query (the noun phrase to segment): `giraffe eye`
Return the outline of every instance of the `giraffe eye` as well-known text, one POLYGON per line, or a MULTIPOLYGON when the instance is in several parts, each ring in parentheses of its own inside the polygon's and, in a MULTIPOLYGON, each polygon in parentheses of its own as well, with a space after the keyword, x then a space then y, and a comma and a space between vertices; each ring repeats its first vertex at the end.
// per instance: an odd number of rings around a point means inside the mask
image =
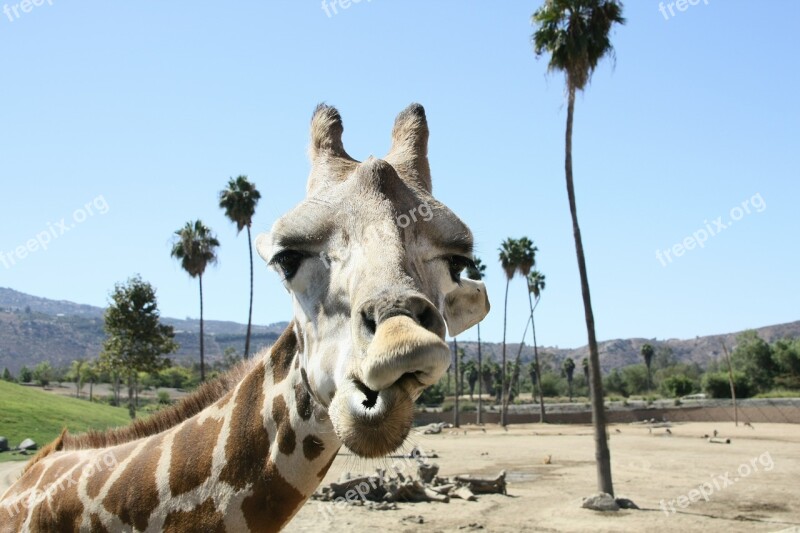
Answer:
POLYGON ((452 281, 460 284, 461 275, 463 271, 474 264, 473 260, 467 257, 455 255, 447 258, 449 271, 452 281))
POLYGON ((274 267, 277 267, 284 276, 285 281, 290 281, 296 274, 300 267, 302 262, 307 255, 295 250, 286 250, 281 252, 280 252, 273 257, 269 264, 274 267))

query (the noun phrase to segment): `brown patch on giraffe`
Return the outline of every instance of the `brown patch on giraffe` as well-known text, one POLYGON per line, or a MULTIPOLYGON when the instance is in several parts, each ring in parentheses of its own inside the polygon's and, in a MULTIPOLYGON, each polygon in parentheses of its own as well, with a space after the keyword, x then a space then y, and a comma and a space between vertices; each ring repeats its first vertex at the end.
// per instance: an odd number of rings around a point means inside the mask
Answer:
POLYGON ((230 425, 230 433, 225 446, 226 462, 220 473, 220 480, 229 484, 236 490, 242 490, 254 476, 262 474, 269 449, 269 437, 260 411, 264 403, 263 386, 265 375, 265 365, 260 365, 245 378, 237 392, 230 425), (249 446, 240 446, 245 441, 249 446))
POLYGON ((66 454, 60 457, 53 457, 49 464, 44 465, 46 469, 37 486, 37 489, 44 492, 69 470, 76 466, 80 462, 79 458, 72 454, 66 454))
POLYGON ((201 426, 192 420, 186 422, 174 438, 171 450, 171 459, 169 473, 169 484, 172 495, 176 496, 190 491, 201 484, 210 477, 211 473, 213 451, 224 421, 208 418, 201 426))
POLYGON ((159 503, 159 498, 156 480, 156 470, 163 448, 163 435, 159 435, 150 442, 135 455, 125 468, 124 472, 112 485, 103 501, 103 506, 111 513, 119 517, 123 523, 133 526, 140 530, 146 530, 150 516, 159 503))
MULTIPOLYGON (((299 324, 295 321, 292 325, 296 337, 297 345, 296 351, 302 353, 304 352, 304 334, 302 329, 299 324)), ((299 358, 298 360, 298 366, 299 364, 299 358)))
POLYGON ((174 533, 193 533, 199 531, 213 533, 217 532, 221 533, 225 533, 224 517, 216 508, 212 498, 208 498, 203 503, 189 511, 175 511, 167 515, 163 527, 163 532, 174 533))
POLYGON ((91 514, 90 519, 90 527, 92 533, 109 533, 108 529, 104 526, 100 518, 97 514, 91 514))
MULTIPOLYGON (((96 498, 116 467, 110 467, 106 465, 101 456, 98 455, 93 461, 94 466, 93 470, 89 476, 86 487, 87 495, 92 499, 96 498)), ((127 459, 136 447, 135 443, 130 443, 125 445, 116 447, 106 451, 103 455, 108 454, 115 459, 117 466, 127 459)))
MULTIPOLYGON (((295 399, 298 413, 302 420, 307 421, 311 418, 312 414, 311 404, 312 399, 304 380, 299 382, 295 386, 295 399)), ((303 369, 302 374, 306 373, 303 369)))
POLYGON ((313 461, 323 452, 325 448, 324 444, 320 438, 314 435, 307 435, 303 440, 303 451, 304 455, 309 461, 313 461))
POLYGON ((278 531, 292 518, 306 498, 281 475, 274 463, 267 462, 264 478, 257 481, 252 494, 244 499, 242 503, 242 511, 249 529, 261 531, 278 531))
POLYGON ((272 416, 277 428, 277 434, 276 439, 280 452, 287 455, 291 455, 296 447, 296 435, 291 425, 291 419, 288 407, 282 395, 278 395, 273 399, 272 416))
POLYGON ((270 359, 272 370, 274 384, 278 384, 285 379, 289 372, 296 352, 297 339, 291 326, 289 326, 272 347, 270 354, 270 359))
POLYGON ((229 391, 223 398, 218 401, 216 405, 220 409, 224 408, 230 401, 233 396, 233 391, 229 391))
MULTIPOLYGON (((79 497, 77 489, 78 480, 82 469, 76 469, 58 483, 44 486, 40 490, 47 493, 49 497, 43 499, 31 514, 30 530, 35 531, 78 531, 80 527, 84 507, 79 497)), ((73 466, 77 465, 78 461, 74 461, 73 466)), ((61 460, 62 465, 67 463, 61 460)), ((62 474, 67 473, 63 469, 62 474)))
POLYGON ((337 455, 335 452, 329 461, 317 474, 318 479, 323 479, 332 465, 337 456, 337 455))

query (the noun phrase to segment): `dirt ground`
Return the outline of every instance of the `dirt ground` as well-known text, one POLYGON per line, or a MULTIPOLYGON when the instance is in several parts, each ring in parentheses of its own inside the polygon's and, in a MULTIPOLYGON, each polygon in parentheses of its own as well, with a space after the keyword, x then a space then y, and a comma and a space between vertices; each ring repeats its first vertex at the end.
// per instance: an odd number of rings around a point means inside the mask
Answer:
MULTIPOLYGON (((453 499, 448 503, 400 503, 397 510, 377 511, 364 507, 309 501, 286 529, 291 532, 359 531, 375 525, 384 531, 555 531, 562 532, 723 531, 727 533, 759 531, 800 531, 800 425, 766 424, 737 428, 731 423, 689 423, 673 425, 670 436, 664 428, 650 430, 639 425, 618 425, 609 427, 615 491, 617 496, 630 498, 643 510, 600 513, 580 508, 581 499, 597 491, 592 431, 590 426, 517 425, 506 431, 495 425, 483 429, 468 425, 459 432, 448 430, 439 435, 413 435, 411 441, 425 451, 433 450, 440 456, 432 461, 440 465, 440 476, 463 474, 494 476, 504 469, 508 472, 508 496, 486 495, 473 502, 453 499), (721 436, 731 438, 731 444, 711 444, 701 437, 717 429, 721 436), (689 493, 707 481, 713 490, 707 501, 698 493, 689 493), (661 499, 668 512, 661 509, 661 499)), ((398 457, 380 461, 365 461, 341 452, 323 483, 335 482, 344 471, 365 473, 395 465, 413 472, 414 466, 398 457)))
MULTIPOLYGON (((441 476, 468 474, 493 476, 505 469, 508 474, 508 496, 483 495, 475 503, 452 499, 449 503, 400 503, 397 510, 377 511, 359 506, 338 507, 332 503, 309 501, 286 529, 292 532, 332 532, 362 530, 374 525, 385 531, 481 531, 636 532, 649 531, 800 532, 800 425, 760 424, 753 429, 728 423, 692 423, 672 425, 670 436, 663 428, 655 429, 634 425, 610 426, 614 484, 618 496, 631 498, 643 510, 600 513, 579 508, 581 499, 597 490, 591 427, 586 426, 528 425, 513 426, 507 432, 494 425, 485 429, 467 425, 458 432, 446 429, 440 436, 413 434, 407 446, 437 453, 441 476), (732 440, 730 445, 708 443, 702 436, 716 431, 732 440), (709 501, 693 491, 705 483, 709 501)), ((323 483, 337 480, 344 471, 370 473, 376 468, 396 467, 406 472, 414 471, 414 463, 399 456, 369 462, 342 452, 323 483)), ((23 467, 18 463, 0 464, 0 493, 23 467)))

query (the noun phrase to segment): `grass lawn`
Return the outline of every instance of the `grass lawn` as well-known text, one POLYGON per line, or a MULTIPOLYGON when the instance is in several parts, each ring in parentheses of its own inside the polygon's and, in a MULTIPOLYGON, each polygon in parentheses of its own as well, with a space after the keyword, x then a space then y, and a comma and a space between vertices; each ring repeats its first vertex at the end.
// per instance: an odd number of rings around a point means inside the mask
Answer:
MULTIPOLYGON (((128 424, 130 420, 127 409, 92 403, 87 401, 50 394, 36 388, 0 381, 0 435, 8 439, 10 448, 16 446, 25 438, 32 438, 41 448, 60 434, 61 430, 66 426, 72 434, 83 432, 91 428, 100 429, 128 424)), ((0 453, 0 461, 28 460, 31 456, 13 455, 9 452, 0 453)))

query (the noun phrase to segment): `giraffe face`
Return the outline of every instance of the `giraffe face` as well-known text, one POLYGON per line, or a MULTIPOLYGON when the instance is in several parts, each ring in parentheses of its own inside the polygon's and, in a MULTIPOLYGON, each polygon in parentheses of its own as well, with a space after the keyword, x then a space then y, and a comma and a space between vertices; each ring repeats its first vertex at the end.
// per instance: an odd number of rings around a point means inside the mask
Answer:
POLYGON ((446 328, 453 337, 483 319, 490 308, 483 283, 461 278, 461 273, 472 261, 472 234, 464 223, 430 194, 430 179, 427 167, 427 128, 423 108, 414 105, 399 115, 395 124, 392 149, 384 160, 371 158, 361 163, 350 158, 341 147, 341 122, 335 108, 319 107, 312 121, 312 170, 306 199, 274 224, 271 232, 257 237, 257 251, 279 274, 293 297, 295 326, 302 350, 301 363, 311 391, 328 409, 337 435, 348 448, 360 456, 375 457, 387 454, 403 444, 412 424, 414 402, 425 388, 439 380, 450 364, 450 352, 445 340, 446 328))

